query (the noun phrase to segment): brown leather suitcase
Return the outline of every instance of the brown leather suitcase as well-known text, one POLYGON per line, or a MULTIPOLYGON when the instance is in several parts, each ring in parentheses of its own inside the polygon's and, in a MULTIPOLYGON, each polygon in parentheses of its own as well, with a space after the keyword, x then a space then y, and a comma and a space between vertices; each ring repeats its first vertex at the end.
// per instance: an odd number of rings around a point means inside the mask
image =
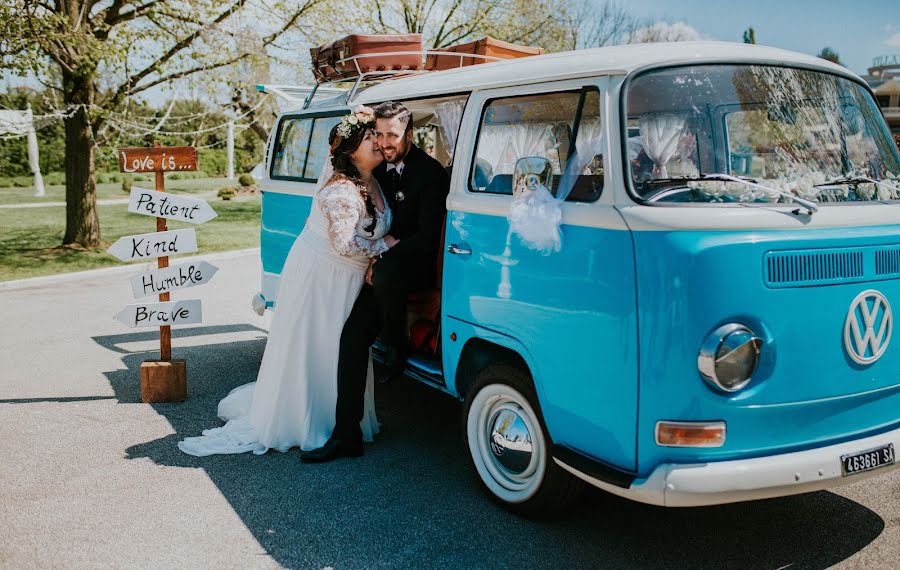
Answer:
MULTIPOLYGON (((501 41, 490 37, 486 37, 475 41, 439 49, 439 51, 488 56, 504 59, 512 59, 543 54, 544 48, 519 45, 501 41)), ((430 71, 443 70, 490 62, 496 60, 470 57, 458 57, 450 55, 428 55, 425 68, 430 71)))
POLYGON ((312 63, 312 69, 314 77, 318 83, 339 79, 340 75, 337 73, 332 64, 332 44, 328 44, 318 47, 310 48, 310 52, 312 63))
POLYGON ((361 72, 366 73, 370 72, 392 70, 403 71, 408 70, 415 71, 423 68, 421 34, 412 34, 392 35, 388 34, 370 35, 353 34, 327 44, 310 50, 313 64, 313 72, 318 82, 355 77, 361 72), (401 55, 378 55, 401 51, 401 55), (355 61, 341 61, 358 55, 355 61))

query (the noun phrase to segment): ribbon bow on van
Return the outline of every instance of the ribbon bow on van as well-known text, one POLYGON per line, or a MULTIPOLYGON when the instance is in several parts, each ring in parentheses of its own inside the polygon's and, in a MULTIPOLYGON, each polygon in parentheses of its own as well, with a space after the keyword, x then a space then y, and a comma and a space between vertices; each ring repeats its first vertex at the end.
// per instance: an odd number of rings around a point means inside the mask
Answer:
POLYGON ((563 216, 562 207, 579 177, 596 157, 602 157, 604 142, 601 125, 599 121, 582 123, 576 143, 575 151, 569 158, 554 196, 549 189, 552 183, 552 165, 546 157, 524 157, 517 161, 513 178, 513 198, 508 216, 511 233, 515 233, 527 247, 547 255, 560 251, 562 244, 561 224, 563 216))

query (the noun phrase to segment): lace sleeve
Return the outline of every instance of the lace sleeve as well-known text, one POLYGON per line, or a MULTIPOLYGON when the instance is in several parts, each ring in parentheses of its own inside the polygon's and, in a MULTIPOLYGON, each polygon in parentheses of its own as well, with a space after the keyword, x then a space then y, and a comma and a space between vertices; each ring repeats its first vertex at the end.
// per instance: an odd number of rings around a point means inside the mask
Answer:
POLYGON ((361 208, 353 186, 346 184, 334 184, 323 189, 320 193, 320 207, 327 221, 329 240, 335 251, 342 255, 359 255, 371 258, 380 255, 389 249, 383 239, 370 240, 358 235, 356 231, 356 227, 359 221, 361 208))

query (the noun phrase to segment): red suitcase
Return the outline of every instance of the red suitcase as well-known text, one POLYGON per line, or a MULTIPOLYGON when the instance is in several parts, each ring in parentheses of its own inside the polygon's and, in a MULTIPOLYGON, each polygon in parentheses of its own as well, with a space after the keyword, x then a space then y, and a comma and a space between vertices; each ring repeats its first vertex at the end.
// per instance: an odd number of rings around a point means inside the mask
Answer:
POLYGON ((423 68, 421 34, 384 35, 366 35, 354 34, 325 45, 310 50, 313 64, 313 72, 318 82, 355 77, 361 73, 390 70, 419 70, 423 68), (400 52, 400 55, 388 55, 393 52, 400 52), (343 61, 355 56, 355 60, 343 61))
MULTIPOLYGON (((503 59, 511 59, 543 54, 544 48, 519 45, 501 41, 490 37, 486 37, 475 41, 439 49, 439 51, 487 56, 503 59)), ((489 62, 497 60, 472 57, 462 57, 447 55, 428 55, 426 69, 430 71, 437 71, 489 62)))

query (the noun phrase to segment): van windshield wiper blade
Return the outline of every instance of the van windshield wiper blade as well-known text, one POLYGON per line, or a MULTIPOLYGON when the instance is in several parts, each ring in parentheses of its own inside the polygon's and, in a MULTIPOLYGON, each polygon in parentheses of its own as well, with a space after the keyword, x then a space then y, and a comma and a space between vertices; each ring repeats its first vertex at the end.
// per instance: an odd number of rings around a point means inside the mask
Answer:
POLYGON ((690 177, 680 177, 655 179, 649 182, 698 182, 707 181, 734 182, 760 189, 788 198, 792 201, 806 208, 810 216, 819 209, 814 202, 800 197, 786 191, 760 184, 754 179, 734 176, 721 173, 710 173, 698 176, 690 177))
POLYGON ((900 194, 900 187, 890 183, 865 176, 843 176, 814 186, 821 188, 846 185, 858 186, 856 185, 868 183, 873 185, 886 187, 900 194))

